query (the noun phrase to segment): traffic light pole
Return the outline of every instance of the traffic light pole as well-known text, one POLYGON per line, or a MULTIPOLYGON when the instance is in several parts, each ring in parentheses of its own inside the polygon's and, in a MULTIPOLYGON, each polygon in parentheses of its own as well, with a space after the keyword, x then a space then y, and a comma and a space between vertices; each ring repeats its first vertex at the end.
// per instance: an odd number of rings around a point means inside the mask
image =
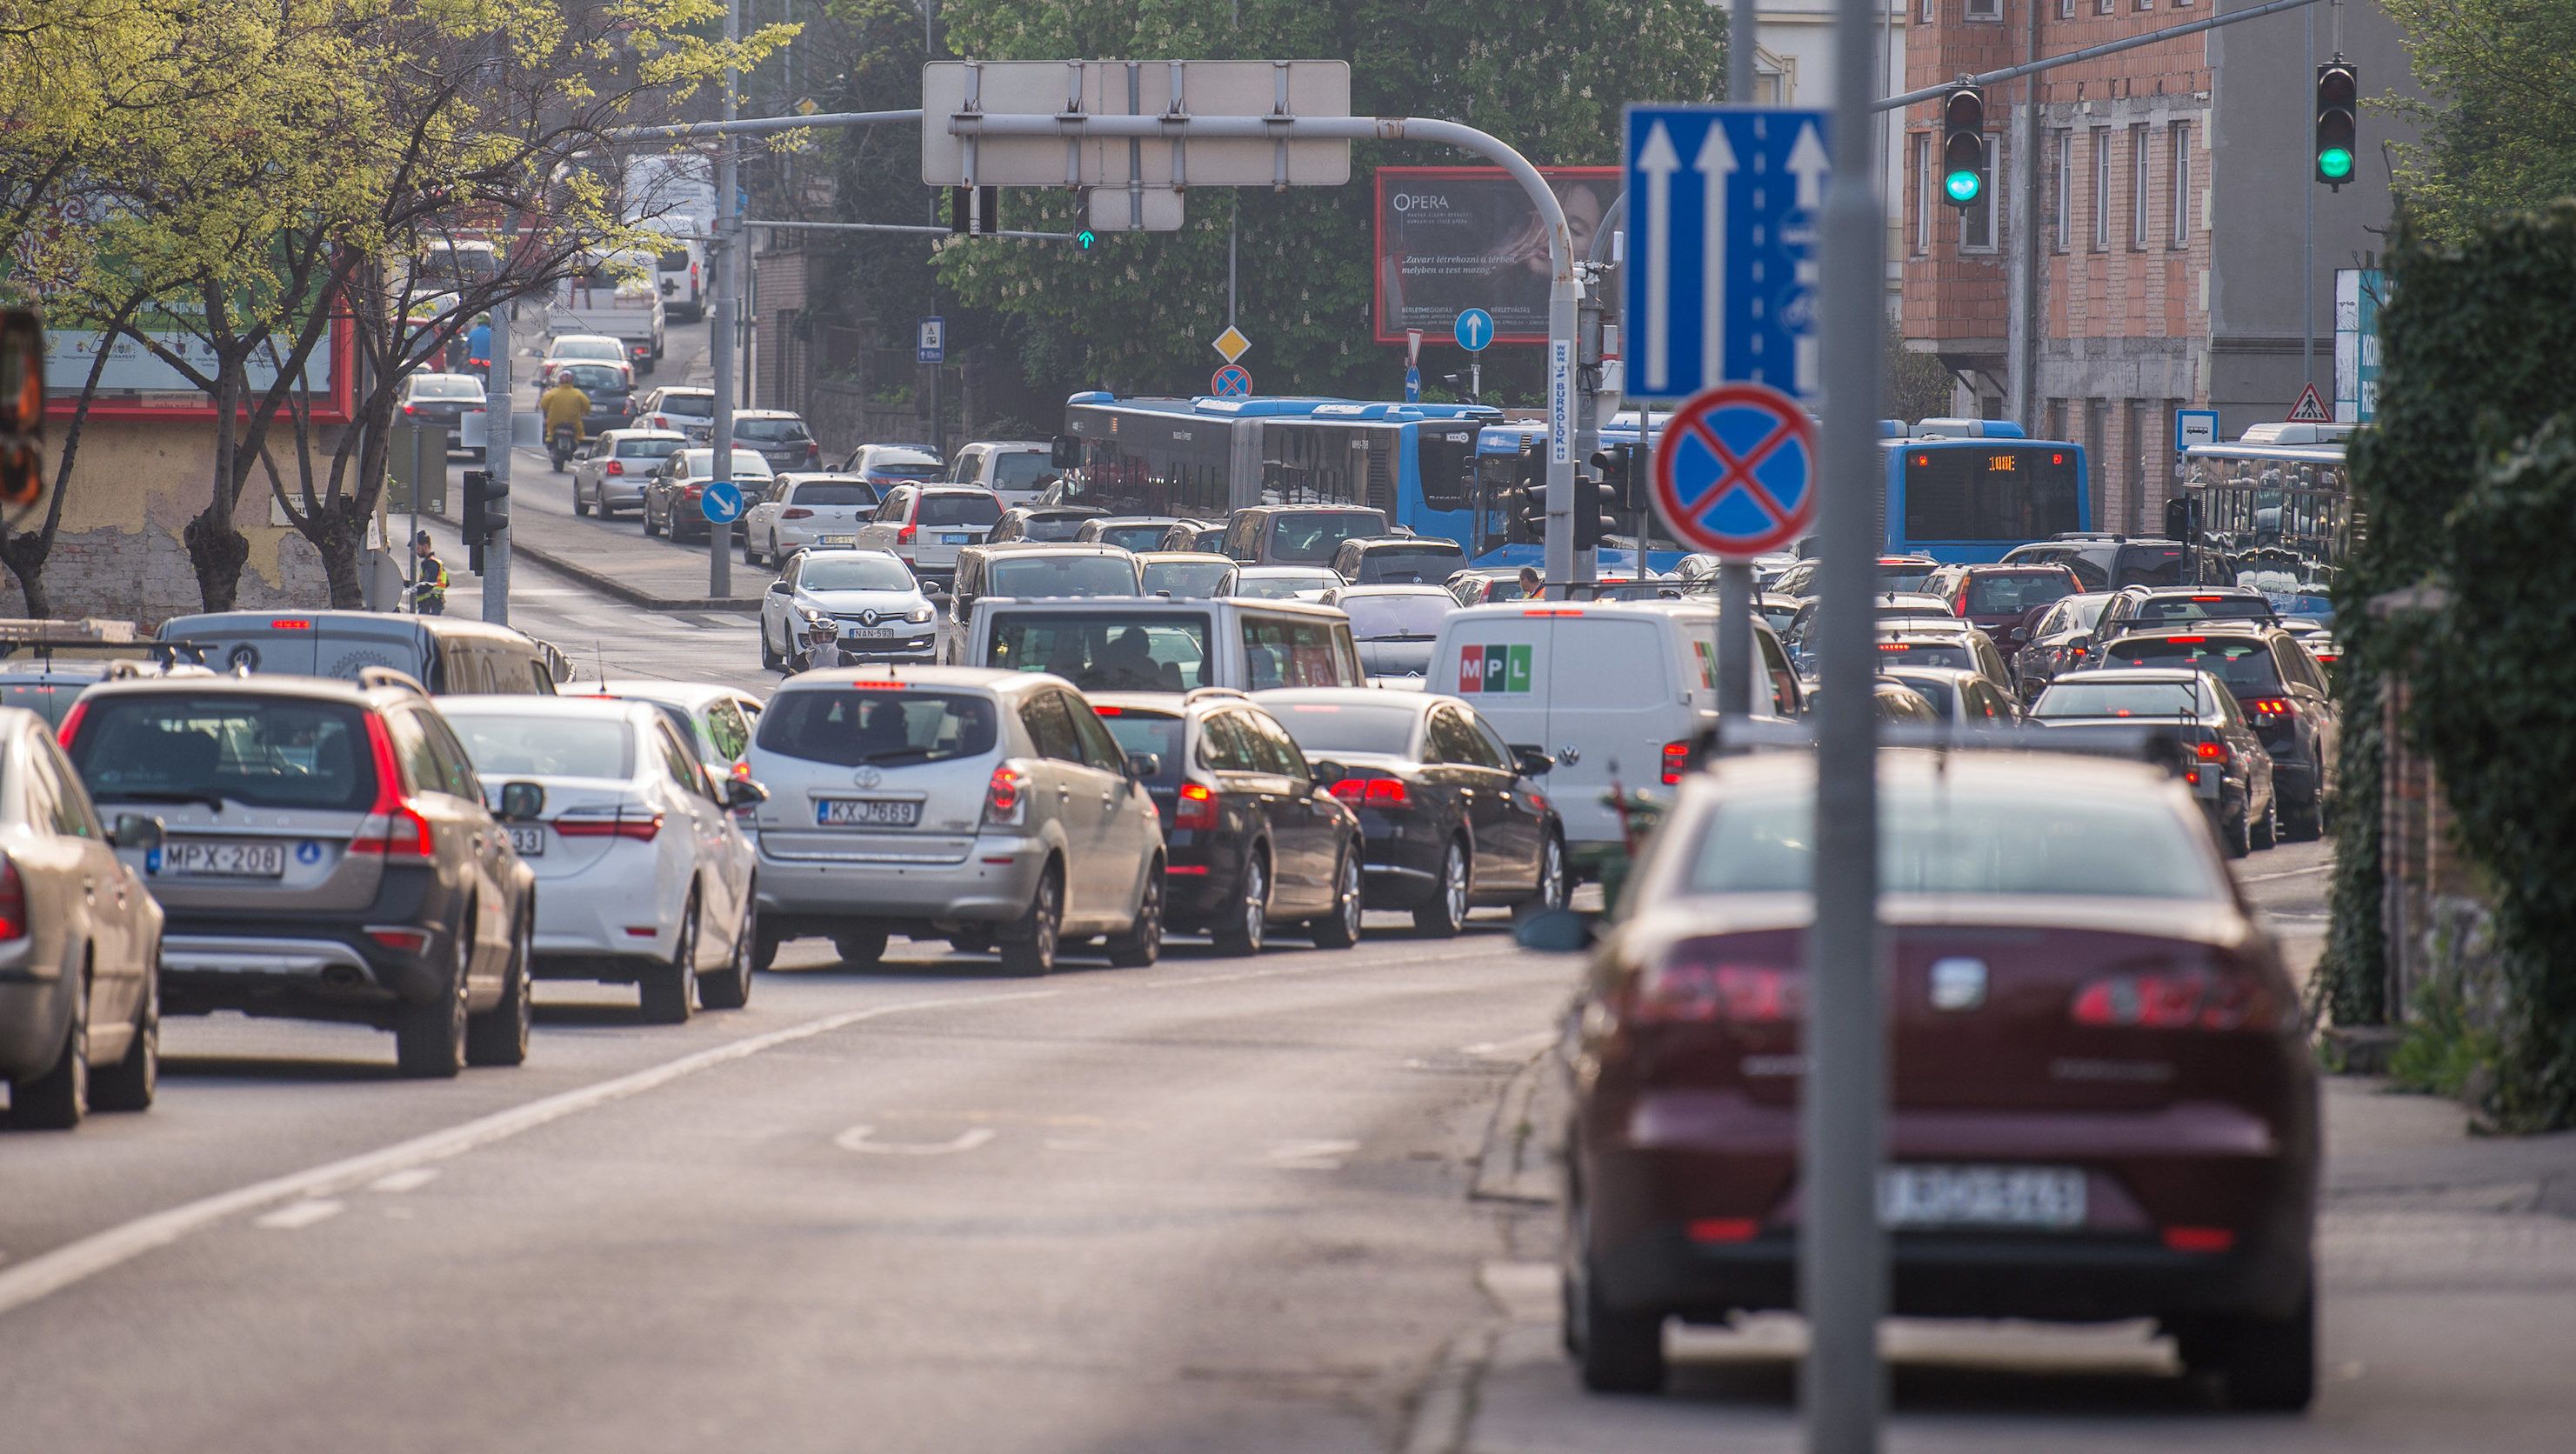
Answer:
MULTIPOLYGON (((727 133, 719 143, 715 230, 717 234, 710 330, 714 400, 710 442, 712 453, 708 490, 731 483, 738 337, 738 273, 734 263, 742 240, 739 206, 738 139, 727 133)), ((709 597, 719 599, 730 596, 731 525, 707 519, 709 597)), ((729 64, 723 75, 723 116, 728 123, 735 121, 738 102, 738 72, 729 64)), ((740 0, 729 0, 725 35, 729 44, 739 41, 740 0)))
POLYGON ((2320 0, 2266 0, 2266 3, 2088 47, 2015 66, 1972 75, 1876 100, 1867 108, 1870 113, 1881 112, 1941 98, 1960 85, 1985 86, 2238 23, 2314 4, 2320 0))
MULTIPOLYGON (((1722 724, 1749 716, 1752 709, 1750 678, 1752 670, 1751 598, 1754 575, 1750 564, 1725 559, 1718 571, 1718 607, 1717 707, 1722 724)), ((1732 104, 1753 104, 1758 0, 1734 0, 1729 16, 1727 100, 1732 104)))
MULTIPOLYGON (((503 301, 493 309, 487 383, 485 468, 490 482, 486 497, 507 501, 512 472, 515 434, 512 369, 513 365, 512 322, 516 301, 503 301)), ((490 535, 480 573, 483 620, 506 627, 509 617, 511 535, 507 525, 490 535)), ((514 250, 517 230, 515 216, 504 227, 502 247, 505 259, 514 250)))

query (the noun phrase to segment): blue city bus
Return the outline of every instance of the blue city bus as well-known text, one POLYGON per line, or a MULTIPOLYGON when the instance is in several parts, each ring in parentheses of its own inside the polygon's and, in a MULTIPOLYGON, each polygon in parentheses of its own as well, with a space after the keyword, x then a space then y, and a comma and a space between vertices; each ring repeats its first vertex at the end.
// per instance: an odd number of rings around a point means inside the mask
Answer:
MULTIPOLYGON (((1472 564, 1481 567, 1544 566, 1543 542, 1522 537, 1513 527, 1509 503, 1520 478, 1520 459, 1525 450, 1544 460, 1550 431, 1543 421, 1489 423, 1478 432, 1476 486, 1471 508, 1453 512, 1449 528, 1439 532, 1463 544, 1472 564)), ((1644 536, 1645 572, 1656 575, 1671 573, 1690 549, 1672 538, 1651 511, 1631 524, 1629 532, 1609 534, 1595 553, 1597 569, 1617 574, 1636 574, 1640 533, 1644 536)), ((1602 445, 1637 444, 1643 434, 1650 447, 1668 416, 1660 410, 1646 417, 1633 410, 1615 414, 1600 430, 1602 445)))
POLYGON ((2192 583, 2260 588, 2281 614, 2332 623, 2334 589, 2362 526, 2349 484, 2347 449, 2354 424, 2275 424, 2254 425, 2236 442, 2193 446, 2185 451, 2186 480, 2167 508, 2167 531, 2190 546, 2192 583))
POLYGON ((1478 427, 1501 418, 1501 411, 1486 406, 1276 397, 1120 398, 1108 392, 1085 392, 1067 400, 1065 434, 1078 444, 1079 460, 1049 492, 1050 502, 1098 506, 1120 514, 1223 520, 1231 510, 1258 504, 1344 504, 1376 507, 1394 524, 1422 535, 1466 541, 1457 529, 1470 514, 1478 427))

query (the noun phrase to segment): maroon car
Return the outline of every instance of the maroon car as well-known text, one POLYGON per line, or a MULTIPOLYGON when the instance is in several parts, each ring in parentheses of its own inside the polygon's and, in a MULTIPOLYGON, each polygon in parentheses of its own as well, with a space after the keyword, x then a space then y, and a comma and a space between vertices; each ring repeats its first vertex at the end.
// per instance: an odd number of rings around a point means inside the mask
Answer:
MULTIPOLYGON (((2123 762, 2011 752, 1934 755, 1888 752, 1880 773, 1891 1097, 1880 1209, 1891 1231, 1892 1314, 2087 1322, 2153 1317, 2173 1336, 2186 1369, 2216 1374, 2239 1407, 2303 1408, 2313 1391, 2317 1083, 2294 988, 2186 793, 2164 774, 2123 762)), ((1649 1392, 1663 1383, 1666 1318, 1714 1322, 1740 1311, 1794 1308, 1804 943, 1811 920, 1813 759, 1784 753, 1729 760, 1688 781, 1633 876, 1577 1000, 1565 1280, 1567 1341, 1592 1388, 1649 1392)), ((1562 916, 1532 916, 1524 943, 1567 943, 1562 916)))
POLYGON ((2027 640, 2027 627, 2035 621, 2039 610, 2083 589, 2074 570, 2062 564, 2023 565, 1975 564, 1946 566, 1928 576, 1920 589, 1943 598, 1953 612, 1988 632, 2008 662, 2027 640))

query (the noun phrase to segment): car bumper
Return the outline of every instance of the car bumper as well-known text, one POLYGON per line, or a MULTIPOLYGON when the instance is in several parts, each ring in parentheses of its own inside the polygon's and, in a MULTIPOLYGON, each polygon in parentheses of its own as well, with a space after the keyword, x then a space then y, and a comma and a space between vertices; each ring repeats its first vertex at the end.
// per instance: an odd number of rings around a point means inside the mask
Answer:
POLYGON ((60 977, 38 980, 0 971, 0 1080, 38 1076, 50 1071, 62 1046, 69 1021, 71 991, 60 977))
POLYGON ((374 906, 347 913, 245 914, 168 913, 162 941, 161 983, 165 1013, 192 1014, 221 1010, 300 1018, 380 1021, 397 1005, 431 1002, 447 992, 455 960, 453 895, 428 872, 390 872, 374 906), (370 933, 377 930, 426 933, 426 944, 416 953, 379 942, 370 933))
POLYGON ((1361 815, 1363 834, 1363 901, 1370 909, 1409 909, 1429 902, 1439 887, 1438 869, 1445 841, 1431 832, 1383 821, 1377 814, 1364 810, 1361 815))
POLYGON ((777 523, 771 528, 776 546, 781 552, 828 546, 836 548, 855 546, 857 527, 853 525, 824 530, 819 530, 796 524, 777 523))
POLYGON ((604 508, 639 508, 644 504, 645 492, 640 485, 629 485, 614 479, 603 479, 596 492, 596 502, 604 508))
POLYGON ((862 922, 918 925, 936 923, 999 923, 1019 919, 1028 909, 1050 850, 1042 838, 980 836, 961 860, 947 863, 854 858, 780 857, 761 847, 757 859, 759 909, 765 923, 786 937, 798 932, 830 933, 830 926, 862 922))

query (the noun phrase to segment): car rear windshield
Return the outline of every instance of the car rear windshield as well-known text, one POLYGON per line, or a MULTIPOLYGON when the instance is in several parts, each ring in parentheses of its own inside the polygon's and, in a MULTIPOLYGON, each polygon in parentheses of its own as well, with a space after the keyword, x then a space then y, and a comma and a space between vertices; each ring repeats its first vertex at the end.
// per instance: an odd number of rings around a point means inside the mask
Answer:
POLYGON ((690 258, 686 249, 671 249, 657 253, 657 267, 664 271, 677 271, 684 270, 690 265, 690 258))
POLYGON ((618 441, 615 453, 620 459, 664 459, 684 446, 681 440, 667 438, 645 438, 618 441))
POLYGON ((1877 568, 1880 591, 1908 592, 1917 590, 1928 575, 1937 567, 1930 564, 1893 564, 1881 563, 1877 568))
POLYGON ((352 705, 268 695, 158 694, 95 698, 72 747, 71 758, 95 799, 142 802, 227 802, 262 808, 365 811, 377 794, 372 751, 361 711, 352 705))
POLYGON ((1146 594, 1167 593, 1176 597, 1210 597, 1224 584, 1233 567, 1230 562, 1166 561, 1145 563, 1142 568, 1143 590, 1146 594))
POLYGON ((1387 534, 1383 515, 1373 510, 1319 512, 1291 511, 1271 517, 1269 558, 1282 563, 1328 563, 1344 539, 1387 534))
POLYGON ((1000 454, 994 457, 993 487, 1005 490, 1026 490, 1039 488, 1060 476, 1061 472, 1053 466, 1049 452, 1030 451, 1000 454))
POLYGON ((2018 614, 2037 606, 2053 603, 2076 590, 2075 581, 2065 570, 2049 569, 2010 573, 1979 573, 1969 577, 1965 611, 1977 615, 2018 614))
POLYGON ((916 588, 916 582, 909 569, 894 556, 871 552, 844 556, 808 556, 799 571, 798 585, 807 590, 855 590, 910 591, 916 588))
POLYGON ((1946 722, 1954 718, 1954 687, 1950 681, 1932 677, 1892 672, 1891 677, 1921 698, 1946 722))
POLYGON ((1292 599, 1300 592, 1330 589, 1341 584, 1340 578, 1328 570, 1311 573, 1247 573, 1239 579, 1235 594, 1239 597, 1257 599, 1292 599))
POLYGON ((2272 620, 2275 614, 2268 600, 2260 596, 2194 595, 2152 597, 2140 602, 2133 620, 2140 625, 2159 625, 2201 620, 2272 620))
POLYGON ((470 377, 450 375, 415 376, 412 382, 411 396, 416 399, 482 399, 486 393, 480 382, 470 377))
POLYGON ((1098 714, 1125 754, 1154 754, 1159 760, 1157 773, 1146 781, 1156 786, 1173 787, 1180 782, 1185 764, 1184 724, 1178 716, 1112 705, 1095 707, 1098 714))
POLYGON ((1064 514, 1043 513, 1026 516, 1021 524, 1022 538, 1045 543, 1062 543, 1072 541, 1091 516, 1086 513, 1070 513, 1064 514))
POLYGON ((1338 602, 1350 618, 1353 637, 1362 640, 1429 640, 1436 636, 1446 615, 1457 605, 1445 592, 1440 595, 1355 596, 1338 602))
POLYGON ((1310 758, 1338 752, 1403 756, 1408 754, 1420 713, 1408 707, 1334 703, 1265 704, 1310 758))
POLYGON ((714 412, 714 400, 712 395, 694 394, 665 395, 654 407, 654 412, 698 418, 711 418, 714 412))
POLYGON ((1883 665, 1941 666, 1973 670, 1978 666, 1971 648, 1963 643, 1940 641, 1878 642, 1879 661, 1883 665))
POLYGON ((915 524, 922 527, 961 526, 989 527, 999 519, 1001 508, 997 498, 986 492, 970 493, 941 493, 925 494, 918 503, 915 524))
POLYGON ((1209 623, 1206 613, 1133 613, 996 612, 986 664, 1000 669, 1051 672, 1087 691, 1186 691, 1205 684, 1209 623))
POLYGON ((59 728, 70 707, 90 683, 84 679, 58 682, 0 682, 0 705, 28 709, 44 717, 49 725, 59 728))
POLYGON ((558 368, 557 379, 595 397, 602 393, 623 393, 629 388, 622 371, 609 365, 594 363, 577 363, 558 368))
POLYGON ((905 481, 932 481, 941 478, 939 466, 925 462, 897 462, 869 465, 866 471, 870 476, 883 479, 905 481))
POLYGON ((465 748, 478 775, 489 781, 512 775, 630 777, 634 770, 634 733, 629 722, 613 718, 578 718, 554 715, 511 716, 459 713, 447 719, 465 748))
POLYGON ((557 339, 550 349, 551 358, 556 361, 584 359, 625 361, 625 345, 613 338, 591 339, 557 339))
POLYGON ((2183 636, 2131 637, 2111 643, 2102 665, 2159 668, 2193 667, 2213 673, 2239 695, 2275 692, 2283 687, 2269 644, 2257 639, 2183 636))
POLYGON ((737 439, 759 443, 774 443, 803 441, 809 438, 808 430, 802 420, 791 418, 752 418, 735 420, 734 434, 737 439))
POLYGON ((2181 546, 2147 546, 2125 545, 2116 552, 2110 588, 2116 589, 2130 585, 2169 586, 2182 584, 2181 574, 2185 553, 2181 546))
POLYGON ((857 482, 817 482, 797 485, 789 502, 797 506, 818 507, 874 506, 880 502, 877 493, 870 485, 857 482))
POLYGON ((1127 525, 1103 528, 1098 534, 1099 542, 1134 551, 1150 550, 1157 547, 1169 528, 1168 522, 1140 525, 1127 525))
POLYGON ((1370 551, 1363 555, 1358 566, 1359 579, 1375 581, 1395 581, 1410 578, 1428 582, 1444 581, 1464 561, 1463 551, 1454 545, 1427 545, 1370 551))
POLYGON ((1137 572, 1132 558, 1086 554, 1075 556, 1040 556, 1016 559, 998 556, 991 561, 989 595, 1024 597, 1123 597, 1138 594, 1137 572))
POLYGON ((2086 682, 2078 678, 2059 681, 2047 687, 2033 705, 2030 716, 2039 719, 2084 718, 2143 718, 2169 720, 2196 718, 2210 707, 2196 684, 2177 682, 2086 682))
POLYGON ((760 718, 757 747, 779 755, 838 766, 899 765, 979 756, 994 749, 998 709, 990 698, 975 694, 871 686, 794 688, 780 691, 760 718))
MULTIPOLYGON (((2196 825, 2160 802, 2013 789, 1946 790, 1936 786, 1910 785, 1881 790, 1880 883, 1885 892, 2067 896, 2215 900, 2226 894, 2196 825)), ((1813 792, 1777 792, 1731 798, 1707 817, 1690 861, 1688 888, 1697 893, 1808 893, 1813 885, 1813 792)))

